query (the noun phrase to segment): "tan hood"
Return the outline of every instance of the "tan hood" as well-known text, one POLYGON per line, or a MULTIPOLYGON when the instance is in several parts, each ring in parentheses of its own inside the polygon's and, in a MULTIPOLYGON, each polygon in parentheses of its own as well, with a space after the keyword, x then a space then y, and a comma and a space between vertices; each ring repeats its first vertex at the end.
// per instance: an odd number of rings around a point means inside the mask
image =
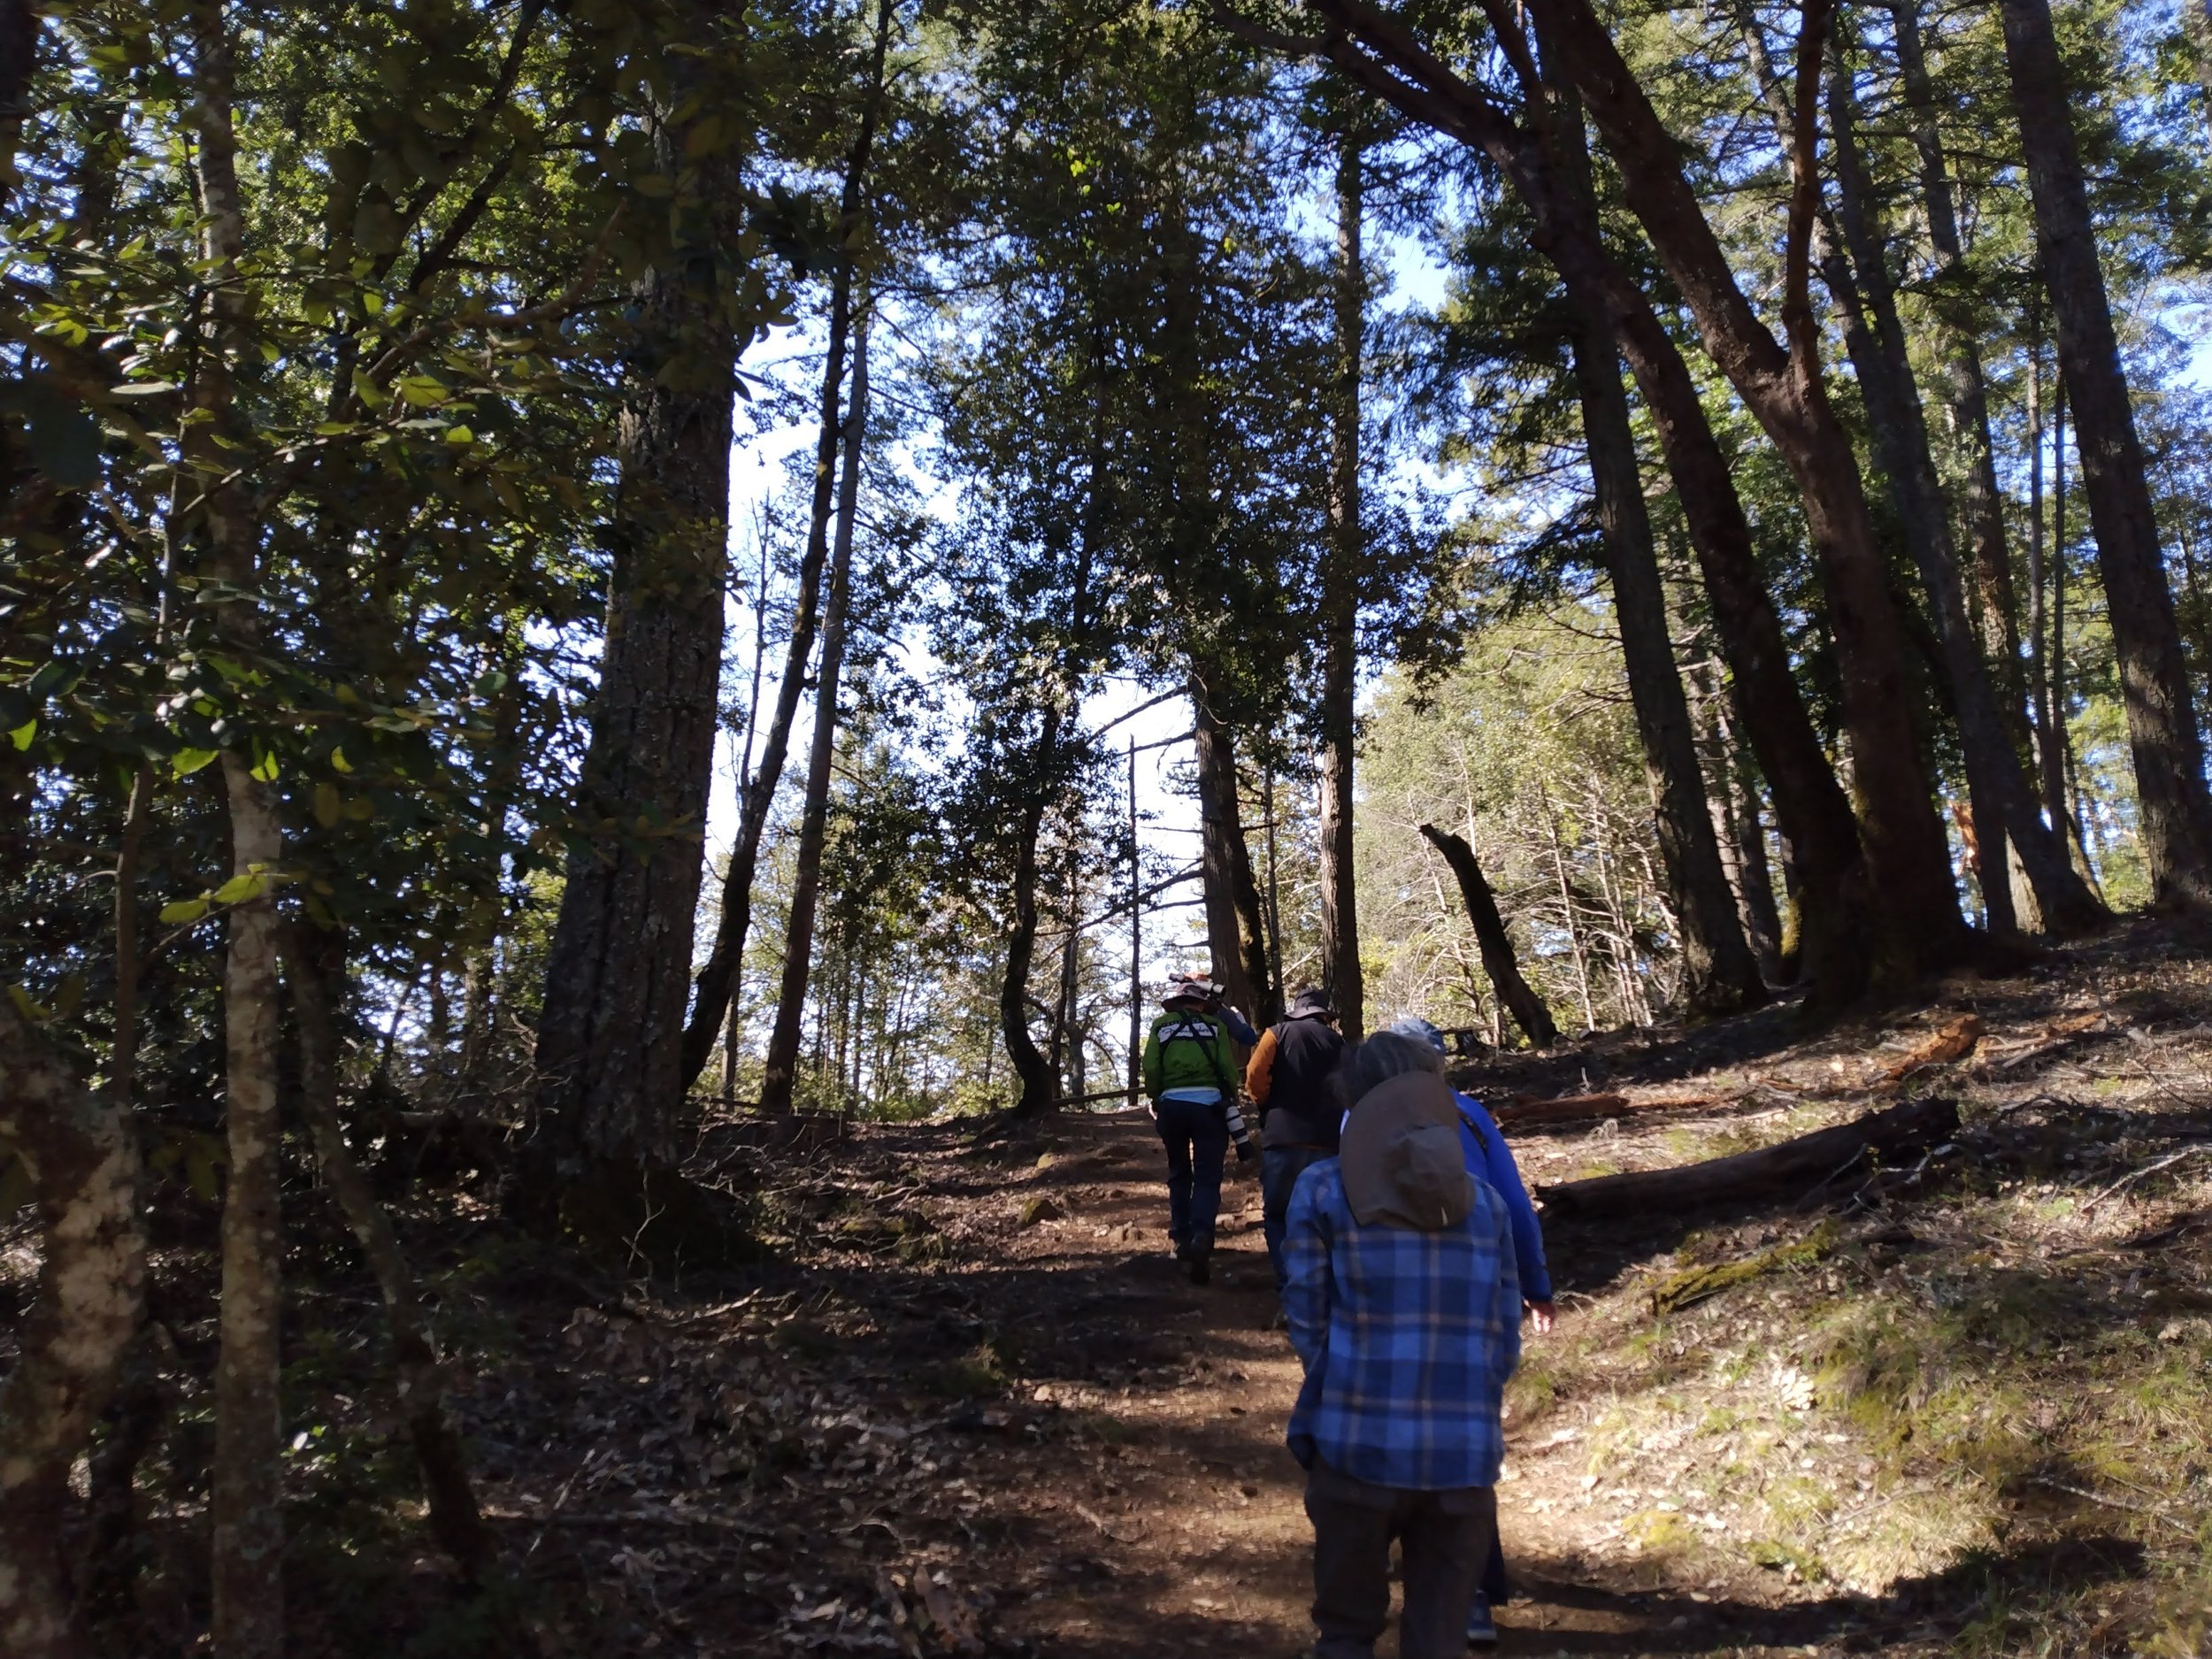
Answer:
POLYGON ((1348 1204, 1360 1224, 1393 1225, 1419 1231, 1439 1231, 1463 1223, 1473 1206, 1472 1187, 1464 1164, 1455 1104, 1448 1084, 1433 1073, 1416 1072, 1390 1079, 1362 1097, 1352 1109, 1342 1135, 1340 1167, 1348 1204))

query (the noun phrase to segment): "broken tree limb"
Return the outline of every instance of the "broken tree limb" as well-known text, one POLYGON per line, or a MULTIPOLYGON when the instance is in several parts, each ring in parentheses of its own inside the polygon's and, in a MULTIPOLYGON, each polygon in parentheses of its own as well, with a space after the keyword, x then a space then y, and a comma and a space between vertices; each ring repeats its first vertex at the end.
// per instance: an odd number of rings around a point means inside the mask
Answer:
POLYGON ((1970 1013, 1945 1025, 1887 1069, 1884 1075, 1889 1081, 1900 1080, 1923 1068, 1962 1059, 1971 1054, 1983 1036, 1984 1025, 1979 1017, 1970 1013))
POLYGON ((1887 1156, 1931 1146, 1955 1133, 1959 1121, 1955 1102, 1946 1098, 1911 1102, 1766 1148, 1689 1165, 1594 1178, 1539 1189, 1548 1210, 1554 1213, 1663 1213, 1732 1200, 1790 1192, 1832 1176, 1839 1168, 1870 1152, 1887 1156))
POLYGON ((1515 952, 1493 893, 1481 871, 1473 848, 1464 838, 1425 823, 1418 832, 1433 845, 1453 871, 1475 932, 1484 967, 1497 993, 1532 1045, 1550 1047, 1558 1038, 1557 1027, 1545 1003, 1521 974, 1515 952))

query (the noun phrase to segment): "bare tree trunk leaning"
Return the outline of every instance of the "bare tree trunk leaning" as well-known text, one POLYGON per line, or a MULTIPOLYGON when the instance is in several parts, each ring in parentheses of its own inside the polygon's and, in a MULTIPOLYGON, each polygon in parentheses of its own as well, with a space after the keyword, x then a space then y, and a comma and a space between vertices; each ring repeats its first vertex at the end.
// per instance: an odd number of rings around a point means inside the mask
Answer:
POLYGON ((75 1659, 83 1652, 64 1555, 70 1473, 108 1399, 142 1314, 145 1243, 138 1207, 139 1151, 126 1099, 113 1093, 95 1095, 64 1065, 8 997, 0 994, 0 1143, 22 1160, 34 1185, 42 1255, 36 1296, 20 1327, 19 1355, 0 1387, 0 1650, 13 1659, 75 1659))
POLYGON ((1532 1045, 1541 1048, 1558 1041, 1557 1027, 1548 1008, 1521 974, 1513 946, 1471 845, 1462 837, 1425 824, 1419 826, 1421 834, 1435 847, 1455 873, 1476 935, 1484 966, 1492 984, 1532 1045))
POLYGON ((2023 142, 2044 282, 2054 307, 2061 370, 2074 407, 2078 446, 2126 710, 2140 809, 2141 840, 2156 901, 2162 907, 2201 911, 2212 908, 2212 803, 2204 775, 2204 756, 2139 437, 2097 250, 2066 84, 2047 0, 2000 0, 2008 65, 2023 142))
POLYGON ((806 789, 795 856, 779 1004, 764 1068, 760 1103, 764 1112, 784 1113, 791 1110, 816 919, 837 731, 837 706, 846 645, 855 529, 867 408, 867 321, 864 298, 854 344, 852 380, 844 436, 837 526, 830 567, 806 789))

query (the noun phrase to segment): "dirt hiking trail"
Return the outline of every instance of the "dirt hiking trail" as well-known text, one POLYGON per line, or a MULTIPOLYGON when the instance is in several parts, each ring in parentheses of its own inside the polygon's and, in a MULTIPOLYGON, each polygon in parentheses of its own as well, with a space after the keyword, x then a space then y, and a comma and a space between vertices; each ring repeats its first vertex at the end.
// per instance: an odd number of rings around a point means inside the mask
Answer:
MULTIPOLYGON (((2190 942, 2139 926, 2023 979, 1947 985, 1934 999, 1803 1039, 1786 1007, 1688 1033, 1617 1033, 1463 1076, 1489 1101, 1611 1091, 1599 1116, 1508 1131, 1531 1186, 1726 1156, 1839 1123, 1902 1098, 1956 1099, 1963 1126, 1906 1167, 1854 1166, 1801 1191, 1703 1214, 1555 1215, 1546 1224, 1562 1318, 1526 1348, 1511 1394, 1499 1513, 1519 1598, 1500 1614, 1506 1655, 2199 1654, 2212 1618, 2212 964, 2190 942)), ((521 1576, 511 1590, 542 1653, 1029 1655, 1040 1659, 1291 1658, 1311 1640, 1301 1475, 1281 1442, 1298 1370, 1274 1315, 1255 1165, 1232 1166, 1212 1286, 1187 1285, 1166 1250, 1163 1155, 1142 1113, 1066 1114, 1010 1141, 978 1148, 972 1123, 856 1127, 835 1145, 764 1148, 757 1125, 710 1132, 698 1166, 746 1204, 759 1262, 618 1284, 518 1240, 491 1250, 452 1212, 410 1224, 444 1248, 441 1318, 468 1344, 466 1411, 483 1494, 521 1576)), ((378 1616, 334 1600, 332 1619, 378 1616)))

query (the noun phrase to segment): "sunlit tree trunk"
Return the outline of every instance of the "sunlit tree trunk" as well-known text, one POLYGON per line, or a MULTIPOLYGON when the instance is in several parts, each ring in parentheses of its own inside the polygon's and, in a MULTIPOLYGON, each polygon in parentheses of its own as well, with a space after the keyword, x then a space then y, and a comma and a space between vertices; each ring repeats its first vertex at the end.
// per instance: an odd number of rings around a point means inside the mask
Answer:
MULTIPOLYGON (((1679 145, 1666 128, 1587 0, 1532 0, 1528 7, 1602 134, 1623 180, 1624 196, 1693 315, 1707 349, 1792 470, 1820 565, 1852 750, 1854 784, 1875 902, 1887 913, 1877 966, 1883 977, 1900 981, 1962 961, 1974 949, 1950 870, 1949 852, 1913 718, 1902 634, 1851 442, 1829 402, 1809 289, 1809 239, 1818 197, 1815 120, 1827 6, 1808 5, 1798 66, 1793 189, 1781 306, 1786 343, 1779 343, 1747 300, 1683 168, 1679 145)), ((1502 35, 1514 27, 1502 0, 1485 0, 1502 35)))
MULTIPOLYGON (((1535 245, 1557 268, 1574 304, 1608 316, 1647 408, 1682 507, 1724 657, 1739 690, 1747 736, 1773 792, 1778 819, 1813 875, 1801 914, 1803 972, 1831 1003, 1855 997, 1867 983, 1882 921, 1851 810, 1793 677, 1787 644, 1763 577, 1727 457, 1716 439, 1694 378, 1644 291, 1612 255, 1575 193, 1560 188, 1553 162, 1534 132, 1514 126, 1483 92, 1432 58, 1395 20, 1361 0, 1316 0, 1347 32, 1325 42, 1330 62, 1404 113, 1486 153, 1532 211, 1535 245)), ((1541 91, 1532 65, 1527 84, 1532 97, 1541 91)))
POLYGON ((2008 64, 2023 144, 2045 286, 2053 303, 2062 373, 2073 404, 2079 450, 2133 754, 2142 842, 2155 899, 2163 907, 2200 910, 2212 906, 2212 802, 2204 776, 2204 756, 2139 437, 2101 266, 2067 88, 2047 0, 2000 0, 2008 64))
MULTIPOLYGON (((280 1273, 278 922, 273 887, 284 851, 277 804, 257 760, 230 747, 221 756, 234 879, 245 895, 229 907, 223 990, 226 1131, 228 1159, 221 1233, 220 1342, 216 1380, 217 1437, 211 1509, 213 1647, 221 1659, 277 1659, 284 1646, 280 1387, 280 1273)), ((232 365, 248 350, 246 297, 228 275, 244 254, 244 211, 235 167, 234 44, 220 0, 201 0, 193 12, 199 180, 204 212, 204 254, 211 267, 211 339, 197 362, 193 400, 201 418, 187 426, 186 459, 205 490, 206 574, 224 586, 216 625, 229 645, 249 654, 259 644, 257 534, 237 486, 223 482, 234 466, 227 438, 234 424, 232 365)))
MULTIPOLYGON (((1655 804, 1654 825, 1680 935, 1684 1002, 1693 1012, 1714 1016, 1763 1002, 1767 991, 1739 921, 1708 809, 1687 699, 1675 657, 1664 592, 1648 515, 1613 328, 1605 313, 1578 308, 1571 348, 1589 465, 1604 540, 1631 696, 1655 804)), ((1593 219, 1596 210, 1579 108, 1569 95, 1558 100, 1555 146, 1563 189, 1578 196, 1593 219)))
MULTIPOLYGON (((2008 728, 1984 649, 1970 619, 1944 502, 1888 270, 1886 242, 1858 141, 1855 104, 1848 65, 1840 50, 1832 54, 1829 91, 1834 169, 1839 188, 1839 215, 1850 256, 1830 282, 1852 319, 1853 353, 1871 419, 1876 453, 1892 489, 1908 543, 1920 571, 1956 704, 1956 716, 1978 838, 1978 871, 1991 931, 2006 933, 2015 926, 2008 843, 2016 849, 2044 928, 2062 937, 2099 926, 2107 915, 2071 869, 2062 843, 2039 816, 2024 753, 2008 728)), ((2017 680, 2017 634, 1997 641, 1997 649, 2013 651, 2013 681, 2017 680)), ((2001 524, 1996 526, 1994 557, 2002 567, 2005 552, 2001 524)), ((1970 490, 1967 517, 1970 526, 1983 510, 1970 490)), ((1985 420, 1976 365, 1974 396, 1985 420)))

